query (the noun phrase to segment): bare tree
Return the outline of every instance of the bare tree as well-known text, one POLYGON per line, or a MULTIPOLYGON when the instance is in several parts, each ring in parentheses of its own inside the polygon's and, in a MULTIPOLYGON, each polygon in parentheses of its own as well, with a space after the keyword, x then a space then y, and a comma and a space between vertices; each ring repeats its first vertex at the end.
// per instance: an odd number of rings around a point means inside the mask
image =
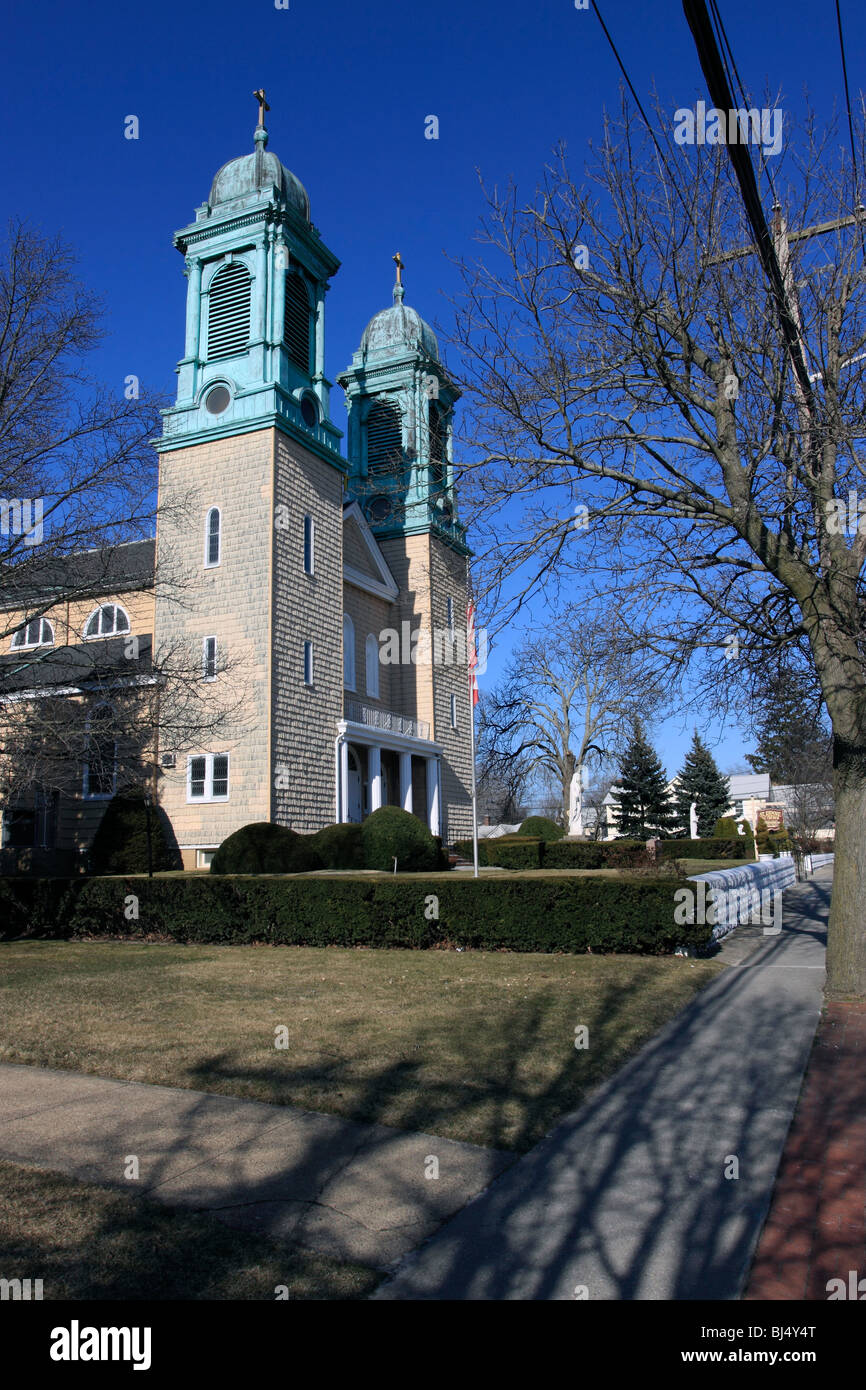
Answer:
POLYGON ((557 819, 568 827, 572 781, 593 755, 601 759, 619 747, 634 714, 655 711, 663 699, 657 666, 646 647, 620 628, 613 604, 606 607, 570 606, 547 617, 544 631, 529 634, 510 662, 503 682, 484 700, 486 740, 502 759, 519 756, 535 772, 548 777, 554 792, 557 819))
MULTIPOLYGON (((457 339, 465 361, 461 385, 475 406, 462 416, 474 422, 462 481, 487 532, 475 546, 488 554, 486 588, 504 595, 506 579, 517 603, 549 575, 564 583, 596 574, 612 585, 625 573, 638 574, 656 648, 695 670, 693 695, 700 695, 700 656, 716 654, 702 697, 721 709, 726 676, 741 658, 757 661, 794 646, 806 653, 819 678, 833 730, 837 835, 828 956, 829 994, 866 997, 866 943, 862 909, 866 888, 866 678, 863 643, 866 524, 850 513, 864 495, 864 363, 866 352, 866 294, 857 227, 844 226, 815 239, 787 241, 785 230, 850 219, 862 198, 832 131, 820 134, 812 117, 798 134, 787 111, 785 151, 773 163, 778 257, 782 257, 787 310, 767 283, 723 145, 674 146, 671 113, 657 108, 655 121, 668 145, 661 155, 625 102, 619 119, 610 121, 585 187, 575 185, 561 150, 531 203, 521 203, 514 188, 488 194, 483 260, 463 266, 465 290, 458 312, 457 339), (792 316, 807 357, 809 385, 792 372, 788 327, 792 316), (523 501, 518 527, 506 527, 510 499, 523 501), (575 528, 575 503, 588 525, 575 528)), ((865 165, 862 120, 856 135, 861 166, 865 165)))

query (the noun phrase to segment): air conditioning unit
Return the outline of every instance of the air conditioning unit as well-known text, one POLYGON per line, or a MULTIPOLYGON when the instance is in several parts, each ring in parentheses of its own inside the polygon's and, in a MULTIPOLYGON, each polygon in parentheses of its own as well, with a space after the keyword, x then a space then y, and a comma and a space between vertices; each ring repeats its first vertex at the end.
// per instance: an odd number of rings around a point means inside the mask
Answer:
POLYGON ((176 767, 176 755, 173 753, 164 753, 161 758, 161 767, 172 769, 176 767))

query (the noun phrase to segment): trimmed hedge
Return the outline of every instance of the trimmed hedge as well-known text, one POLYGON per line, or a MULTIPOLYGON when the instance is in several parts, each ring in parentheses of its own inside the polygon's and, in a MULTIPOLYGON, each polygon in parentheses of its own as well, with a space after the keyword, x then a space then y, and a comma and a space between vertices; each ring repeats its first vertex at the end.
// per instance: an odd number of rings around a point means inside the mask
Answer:
POLYGON ((747 841, 745 837, 738 835, 734 838, 726 837, 710 837, 703 839, 675 839, 661 841, 658 846, 659 857, 666 859, 686 858, 703 859, 721 859, 740 860, 753 858, 753 842, 747 841))
POLYGON ((310 842, 319 854, 325 869, 359 869, 365 867, 363 846, 360 823, 338 823, 328 826, 309 837, 310 842))
POLYGON ((161 807, 152 804, 149 809, 145 802, 145 790, 138 788, 129 788, 113 796, 106 807, 89 850, 88 859, 89 871, 94 874, 109 874, 147 872, 151 866, 154 871, 171 870, 181 867, 181 858, 176 846, 172 848, 167 831, 167 819, 161 807), (148 861, 148 816, 150 820, 150 865, 148 861))
POLYGON ((210 873, 214 875, 234 874, 291 873, 303 873, 323 868, 323 860, 312 842, 313 837, 304 837, 288 828, 267 822, 248 824, 227 837, 220 845, 211 862, 210 873))
MULTIPOLYGON (((507 851, 508 845, 525 845, 528 837, 513 835, 479 840, 479 866, 488 866, 495 863, 498 867, 515 868, 546 868, 583 869, 645 867, 652 863, 643 841, 620 840, 607 842, 599 842, 575 840, 541 841, 538 862, 525 862, 533 857, 530 852, 512 856, 507 851)), ((456 841, 453 847, 456 853, 471 862, 473 853, 471 840, 456 841)))
POLYGON ((128 877, 25 880, 0 880, 2 935, 65 939, 87 937, 165 937, 183 943, 429 948, 453 943, 476 949, 545 952, 625 952, 668 955, 679 945, 702 947, 710 942, 712 926, 675 924, 674 882, 668 879, 621 880, 598 878, 507 879, 339 878, 276 879, 251 876, 192 876, 185 878, 128 877), (428 921, 434 899, 438 917, 428 921))
POLYGON ((361 838, 365 866, 370 869, 391 870, 397 858, 397 869, 409 872, 428 872, 437 870, 440 865, 440 848, 427 827, 418 817, 398 807, 386 806, 376 810, 361 822, 361 838))
MULTIPOLYGON (((486 865, 516 870, 537 869, 541 867, 545 845, 540 839, 522 836, 492 838, 486 845, 486 865)), ((480 860, 480 844, 479 846, 479 864, 480 860)))

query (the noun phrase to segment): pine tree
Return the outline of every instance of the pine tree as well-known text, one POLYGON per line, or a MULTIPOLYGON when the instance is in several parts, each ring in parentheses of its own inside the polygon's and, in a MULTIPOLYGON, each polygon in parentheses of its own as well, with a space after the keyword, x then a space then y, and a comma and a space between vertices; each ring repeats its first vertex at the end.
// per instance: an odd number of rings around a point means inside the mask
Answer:
POLYGON ((677 829, 690 835, 690 809, 692 802, 696 803, 699 838, 707 837, 712 835, 717 822, 724 814, 730 802, 730 786, 728 778, 721 774, 711 753, 695 731, 691 749, 686 755, 682 769, 678 775, 678 784, 676 794, 677 829))
POLYGON ((745 758, 755 773, 769 773, 772 782, 778 785, 795 784, 804 781, 821 781, 821 768, 829 780, 831 760, 831 740, 813 682, 805 673, 782 667, 766 677, 756 697, 757 710, 754 725, 757 738, 757 752, 745 758))
POLYGON ((616 787, 612 792, 613 807, 620 834, 626 838, 647 839, 653 834, 668 835, 673 829, 676 813, 667 791, 667 777, 659 757, 647 740, 642 725, 635 720, 632 737, 622 759, 616 787))

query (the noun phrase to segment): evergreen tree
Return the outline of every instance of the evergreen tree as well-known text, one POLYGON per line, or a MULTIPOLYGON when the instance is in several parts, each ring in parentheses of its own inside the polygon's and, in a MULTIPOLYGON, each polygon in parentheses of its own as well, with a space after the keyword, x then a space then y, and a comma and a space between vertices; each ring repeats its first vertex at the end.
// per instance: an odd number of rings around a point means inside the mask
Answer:
POLYGON ((634 722, 632 737, 623 755, 616 786, 612 793, 614 813, 620 834, 627 838, 646 839, 655 834, 666 836, 672 832, 677 813, 667 791, 667 776, 658 755, 649 743, 639 721, 634 722))
POLYGON ((829 780, 831 761, 831 744, 829 732, 824 721, 819 692, 807 674, 789 668, 781 667, 765 679, 756 694, 757 716, 755 720, 757 751, 745 759, 756 773, 769 773, 771 781, 777 785, 795 785, 801 782, 829 780))
POLYGON ((721 774, 711 753, 695 730, 692 746, 685 758, 683 766, 678 776, 678 784, 675 797, 677 818, 676 828, 688 836, 690 832, 690 809, 692 802, 696 803, 699 838, 712 836, 717 820, 723 816, 730 802, 730 786, 728 778, 721 774))

